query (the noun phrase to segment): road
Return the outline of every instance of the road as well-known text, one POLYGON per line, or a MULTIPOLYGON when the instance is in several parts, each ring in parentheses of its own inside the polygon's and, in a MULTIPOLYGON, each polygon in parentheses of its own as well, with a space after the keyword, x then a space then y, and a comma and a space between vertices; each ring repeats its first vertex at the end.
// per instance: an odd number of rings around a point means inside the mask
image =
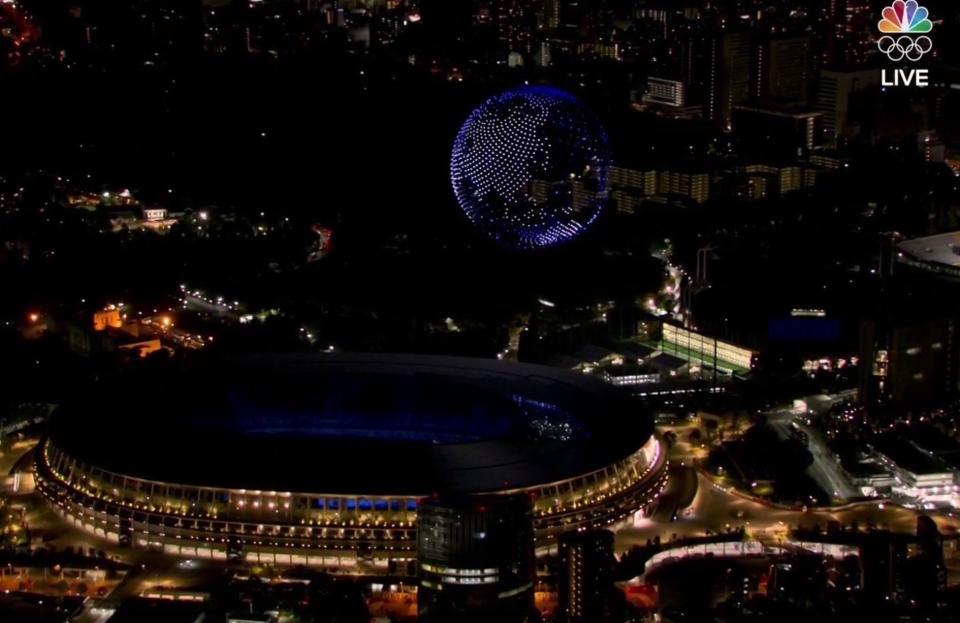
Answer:
POLYGON ((695 497, 699 483, 697 471, 693 467, 676 465, 671 467, 668 483, 666 488, 659 498, 657 506, 651 517, 654 522, 666 524, 670 523, 675 515, 679 516, 691 504, 695 497))
MULTIPOLYGON (((810 527, 817 525, 824 529, 831 520, 847 526, 855 521, 862 527, 871 525, 897 532, 915 532, 917 512, 890 504, 876 503, 865 503, 841 510, 789 510, 772 507, 734 494, 715 484, 703 475, 698 473, 697 491, 688 513, 679 513, 676 522, 660 521, 656 516, 639 520, 617 531, 616 540, 617 551, 622 552, 635 545, 642 545, 657 535, 665 542, 675 538, 704 536, 744 527, 750 537, 768 541, 786 537, 788 529, 800 525, 810 527)), ((956 534, 960 525, 960 520, 938 515, 933 517, 945 536, 956 534)))
MULTIPOLYGON (((768 424, 783 438, 789 438, 794 427, 806 435, 808 449, 813 457, 813 462, 806 470, 807 474, 829 495, 837 500, 844 501, 862 497, 862 493, 851 484, 820 432, 806 425, 803 418, 795 409, 784 407, 767 412, 768 424)), ((804 399, 811 414, 816 414, 830 408, 836 402, 832 397, 824 396, 812 396, 804 399)))
MULTIPOLYGON (((616 536, 617 552, 623 552, 658 535, 665 542, 672 538, 699 537, 744 527, 750 537, 770 542, 786 537, 788 530, 798 525, 825 528, 831 521, 849 526, 853 521, 863 528, 871 525, 897 532, 915 532, 917 515, 915 511, 880 501, 857 504, 840 509, 794 510, 776 508, 737 494, 709 479, 701 473, 689 470, 697 475, 694 484, 689 483, 684 475, 683 484, 672 481, 664 493, 665 503, 661 503, 652 516, 636 520, 629 525, 619 527, 616 536), (677 518, 672 522, 674 502, 690 490, 696 493, 689 508, 676 513, 677 518)), ((858 497, 859 493, 846 480, 822 438, 804 426, 814 457, 811 476, 824 483, 830 492, 837 491, 840 498, 858 497)), ((677 434, 677 441, 670 450, 670 462, 674 469, 690 466, 707 455, 707 449, 698 444, 689 443, 689 435, 697 426, 692 422, 685 422, 675 426, 660 427, 661 432, 669 430, 677 434)), ((938 513, 932 517, 946 537, 955 535, 960 527, 959 519, 938 513)), ((769 422, 788 426, 795 413, 791 408, 772 410, 768 415, 769 422)), ((832 397, 819 396, 806 399, 808 405, 814 413, 827 408, 835 402, 832 397)), ((672 470, 671 476, 675 479, 677 472, 672 470)))

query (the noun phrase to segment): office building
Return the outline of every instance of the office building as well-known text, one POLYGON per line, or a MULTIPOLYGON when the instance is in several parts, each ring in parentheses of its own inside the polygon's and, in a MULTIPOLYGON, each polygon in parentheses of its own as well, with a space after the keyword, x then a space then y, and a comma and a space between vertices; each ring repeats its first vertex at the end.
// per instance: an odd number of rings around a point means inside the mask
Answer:
POLYGON ((613 589, 613 552, 614 534, 607 529, 567 534, 561 537, 559 545, 559 620, 565 623, 604 623, 611 620, 611 593, 613 589))
POLYGON ((820 143, 822 116, 820 112, 803 108, 770 104, 771 105, 750 105, 736 106, 733 111, 733 130, 744 153, 765 157, 795 158, 811 151, 820 143))
POLYGON ((886 404, 897 407, 913 407, 938 404, 957 393, 957 362, 956 319, 946 316, 928 318, 910 316, 864 320, 861 325, 860 358, 860 397, 867 404, 886 404))
POLYGON ((650 76, 647 80, 647 88, 641 100, 646 103, 675 108, 679 108, 686 105, 686 88, 684 84, 681 80, 677 80, 650 76))
POLYGON ((880 75, 876 69, 840 70, 825 69, 821 71, 817 96, 816 108, 822 115, 822 130, 825 143, 835 145, 841 138, 849 135, 852 131, 851 102, 879 87, 880 75))
POLYGON ((729 127, 734 106, 747 101, 750 96, 750 82, 751 50, 749 36, 747 32, 723 32, 711 38, 708 62, 708 78, 705 111, 707 118, 718 122, 725 127, 729 127))
POLYGON ((771 38, 758 44, 755 53, 754 88, 754 97, 761 99, 769 98, 774 100, 804 104, 808 101, 813 81, 815 63, 811 38, 807 36, 787 36, 771 38))
POLYGON ((474 622, 521 623, 527 620, 532 610, 535 577, 533 524, 530 497, 522 495, 506 496, 437 496, 422 501, 419 506, 417 525, 417 551, 419 584, 418 599, 418 619, 426 623, 465 623, 474 622))

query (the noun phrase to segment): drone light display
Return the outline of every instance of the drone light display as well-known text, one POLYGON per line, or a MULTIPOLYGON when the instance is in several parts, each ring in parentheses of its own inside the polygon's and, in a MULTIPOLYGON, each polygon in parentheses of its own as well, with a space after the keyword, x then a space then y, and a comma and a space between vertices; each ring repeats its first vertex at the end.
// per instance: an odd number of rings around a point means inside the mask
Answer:
POLYGON ((543 86, 522 86, 490 98, 472 112, 457 134, 451 157, 451 178, 454 192, 461 208, 476 228, 499 243, 515 249, 534 249, 566 243, 583 233, 596 219, 605 205, 607 194, 607 173, 610 157, 607 135, 598 119, 573 96, 559 89, 543 86))

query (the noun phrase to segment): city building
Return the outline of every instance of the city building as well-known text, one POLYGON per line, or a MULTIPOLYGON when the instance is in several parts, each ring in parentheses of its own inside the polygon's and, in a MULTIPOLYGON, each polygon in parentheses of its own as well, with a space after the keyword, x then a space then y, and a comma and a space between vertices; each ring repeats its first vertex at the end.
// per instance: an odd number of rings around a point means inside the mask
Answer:
POLYGON ((708 173, 703 172, 672 171, 668 170, 659 173, 658 180, 658 190, 660 195, 676 195, 686 197, 696 203, 706 203, 710 196, 710 177, 708 173))
POLYGON ((105 309, 94 313, 93 323, 95 331, 104 331, 108 328, 119 329, 123 327, 124 323, 120 309, 114 307, 111 309, 105 309))
POLYGON ((902 590, 907 554, 906 538, 880 529, 866 532, 860 539, 861 588, 869 599, 876 602, 888 601, 902 590))
POLYGON ((650 76, 647 80, 647 88, 641 100, 645 103, 655 104, 675 108, 685 107, 686 103, 686 89, 684 83, 680 80, 669 79, 650 76))
POLYGON ((860 343, 860 397, 867 404, 881 404, 899 407, 919 407, 939 404, 956 394, 958 386, 956 319, 950 316, 930 317, 909 314, 907 315, 864 320, 861 324, 860 343))
POLYGON ((907 577, 906 590, 909 598, 915 602, 921 612, 930 613, 936 610, 938 605, 938 594, 947 587, 947 575, 944 560, 943 537, 935 521, 929 515, 922 515, 917 518, 917 541, 915 549, 907 562, 909 572, 907 577))
POLYGON ((613 590, 613 576, 614 558, 613 554, 614 534, 607 530, 593 530, 562 535, 559 544, 559 620, 565 623, 603 623, 611 619, 611 594, 613 590))
POLYGON ((664 323, 659 349, 664 353, 672 355, 691 363, 702 364, 727 374, 744 373, 750 370, 753 364, 755 353, 748 349, 704 335, 700 333, 669 323, 664 323))
POLYGON ((705 108, 706 118, 716 121, 726 127, 730 127, 734 107, 748 100, 750 96, 751 72, 751 50, 749 33, 742 31, 727 31, 715 34, 710 40, 709 54, 706 59, 708 65, 706 74, 708 78, 705 108))
POLYGON ((471 493, 520 493, 533 498, 535 538, 547 546, 564 532, 605 526, 636 513, 655 500, 665 483, 665 457, 648 416, 620 392, 593 377, 540 366, 431 356, 315 355, 242 356, 185 371, 133 374, 61 408, 53 417, 49 434, 36 453, 36 487, 70 523, 119 544, 199 558, 246 560, 253 563, 350 566, 364 562, 379 567, 414 557, 418 501, 436 491, 471 493), (131 405, 136 405, 139 421, 151 423, 150 439, 115 441, 128 429, 131 405))
POLYGON ((667 353, 658 351, 646 360, 646 365, 657 371, 662 380, 666 381, 681 378, 688 378, 690 374, 691 370, 690 362, 683 358, 667 353))
POLYGON ((554 29, 559 27, 561 23, 561 12, 562 0, 545 0, 542 4, 538 17, 538 24, 541 28, 550 29, 554 29))
POLYGON ((599 369, 599 376, 609 383, 619 386, 624 386, 639 385, 659 382, 661 379, 660 371, 650 365, 625 363, 618 365, 605 365, 599 369))
POLYGON ((825 148, 820 148, 815 150, 808 156, 807 160, 810 166, 819 168, 828 171, 834 171, 843 168, 849 167, 851 161, 850 157, 831 149, 825 148))
POLYGON ((695 170, 675 170, 670 168, 639 170, 621 166, 611 166, 608 176, 611 197, 618 211, 628 213, 634 212, 644 200, 652 197, 663 196, 683 197, 696 203, 706 203, 711 197, 711 177, 708 172, 695 170))
POLYGON ((843 137, 849 136, 853 130, 851 123, 851 104, 857 97, 871 93, 873 89, 879 87, 879 72, 875 69, 823 69, 820 73, 816 104, 816 109, 823 114, 822 130, 825 144, 835 145, 843 137))
POLYGON ((531 499, 525 494, 499 496, 436 496, 423 500, 419 505, 417 519, 418 619, 427 623, 460 623, 496 621, 506 623, 524 623, 532 612, 535 577, 534 542, 531 499))
POLYGON ((755 53, 754 83, 753 94, 756 99, 769 99, 806 105, 809 99, 815 75, 815 66, 812 39, 808 36, 775 36, 758 44, 755 53))
POLYGON ((143 210, 143 220, 149 222, 154 222, 163 221, 167 219, 168 212, 166 208, 160 207, 145 207, 143 210))
POLYGON ((732 117, 733 131, 745 153, 763 157, 795 158, 811 151, 820 144, 822 116, 821 112, 799 107, 770 104, 768 105, 743 105, 734 107, 732 117))
POLYGON ((779 197, 785 194, 806 188, 805 178, 802 167, 795 165, 779 166, 768 164, 750 164, 743 168, 749 182, 751 195, 753 200, 779 197))
POLYGON ((630 214, 635 213, 647 199, 657 193, 658 185, 657 181, 658 175, 656 170, 641 171, 620 166, 611 166, 608 172, 608 182, 610 186, 610 197, 613 205, 618 212, 630 214))
POLYGON ((658 186, 657 181, 657 172, 655 169, 645 170, 637 170, 617 165, 613 165, 609 168, 608 175, 608 182, 614 191, 626 189, 637 192, 643 195, 653 195, 657 193, 658 186))
POLYGON ((890 489, 891 493, 919 504, 946 507, 956 507, 960 504, 960 473, 956 468, 940 458, 925 453, 900 435, 888 433, 878 437, 868 445, 879 460, 880 464, 894 476, 894 482, 890 489))

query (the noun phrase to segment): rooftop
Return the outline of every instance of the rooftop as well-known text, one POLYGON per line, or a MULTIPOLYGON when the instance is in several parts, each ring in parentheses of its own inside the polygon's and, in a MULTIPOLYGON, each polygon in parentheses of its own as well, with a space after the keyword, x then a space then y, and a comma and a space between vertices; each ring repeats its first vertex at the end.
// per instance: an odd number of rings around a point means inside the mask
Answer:
POLYGON ((944 265, 960 269, 960 231, 956 231, 903 241, 898 246, 900 251, 911 258, 919 261, 944 265))
POLYGON ((62 408, 53 418, 50 436, 58 447, 81 461, 116 473, 165 482, 229 488, 311 493, 426 495, 438 490, 490 491, 553 482, 599 469, 636 451, 652 433, 652 419, 620 392, 597 379, 548 367, 477 359, 399 355, 286 354, 236 357, 104 384, 62 408))
POLYGON ((876 438, 873 443, 874 448, 890 459, 900 468, 917 475, 933 474, 950 471, 950 467, 941 461, 929 456, 912 445, 904 438, 895 434, 883 434, 876 438))

